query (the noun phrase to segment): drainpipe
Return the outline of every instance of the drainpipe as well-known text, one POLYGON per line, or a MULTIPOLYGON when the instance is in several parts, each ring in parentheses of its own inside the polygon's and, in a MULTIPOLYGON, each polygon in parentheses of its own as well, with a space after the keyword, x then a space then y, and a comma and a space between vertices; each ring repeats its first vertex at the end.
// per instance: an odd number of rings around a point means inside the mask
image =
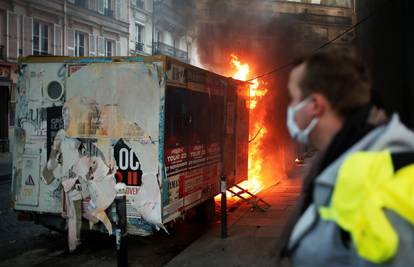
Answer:
POLYGON ((67 0, 64 0, 64 5, 63 10, 64 14, 63 27, 63 34, 62 38, 63 42, 63 51, 62 55, 67 55, 66 51, 67 49, 66 37, 67 19, 67 0))
MULTIPOLYGON (((132 5, 130 1, 127 1, 127 8, 126 6, 127 12, 127 16, 128 23, 130 23, 133 16, 132 9, 132 5)), ((131 51, 130 42, 131 35, 130 28, 132 26, 127 26, 129 27, 128 30, 127 46, 127 50, 126 55, 129 56, 130 56, 130 49, 131 51)), ((121 8, 121 6, 118 7, 121 8)), ((121 14, 121 9, 120 12, 121 14)), ((120 45, 120 42, 119 43, 120 45)), ((121 53, 122 55, 122 52, 121 53)))
POLYGON ((154 26, 155 18, 154 20, 155 12, 155 4, 156 0, 151 1, 153 2, 152 13, 152 55, 154 55, 155 51, 155 43, 154 39, 155 33, 155 24, 154 26))

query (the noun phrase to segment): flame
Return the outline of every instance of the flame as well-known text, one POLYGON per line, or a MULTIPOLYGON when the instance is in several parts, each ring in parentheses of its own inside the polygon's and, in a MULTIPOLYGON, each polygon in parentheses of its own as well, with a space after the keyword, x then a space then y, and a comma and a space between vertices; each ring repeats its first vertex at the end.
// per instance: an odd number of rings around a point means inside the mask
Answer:
MULTIPOLYGON (((250 124, 251 122, 249 138, 251 140, 249 143, 248 168, 248 179, 245 181, 239 184, 239 186, 254 194, 259 192, 264 188, 263 169, 264 156, 260 148, 263 137, 266 135, 267 131, 264 125, 264 115, 252 116, 253 111, 258 105, 260 101, 266 94, 268 90, 265 87, 265 83, 256 79, 249 81, 249 82, 247 107, 250 111, 250 124)), ((230 62, 233 70, 232 78, 244 81, 247 81, 250 70, 249 64, 245 63, 243 64, 235 54, 230 54, 231 60, 230 62)), ((232 195, 231 193, 227 192, 227 198, 231 199, 232 195)), ((240 191, 238 188, 232 188, 236 193, 240 191)), ((216 196, 216 201, 220 200, 220 195, 216 196)), ((250 197, 247 195, 243 195, 243 197, 250 197)))
MULTIPOLYGON (((249 81, 249 98, 248 107, 251 111, 256 108, 257 104, 263 96, 265 96, 268 90, 264 87, 264 83, 260 82, 257 78, 249 81)), ((231 63, 232 67, 235 71, 232 78, 244 81, 248 80, 248 75, 250 72, 250 66, 246 63, 242 64, 237 56, 231 53, 231 63)))

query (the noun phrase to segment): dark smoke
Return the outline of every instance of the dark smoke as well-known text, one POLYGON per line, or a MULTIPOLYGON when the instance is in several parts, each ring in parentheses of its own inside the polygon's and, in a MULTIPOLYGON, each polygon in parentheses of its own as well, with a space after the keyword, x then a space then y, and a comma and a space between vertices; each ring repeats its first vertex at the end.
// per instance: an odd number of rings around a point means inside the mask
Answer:
MULTIPOLYGON (((253 76, 261 74, 293 60, 301 56, 301 52, 298 43, 298 34, 289 17, 281 15, 276 15, 265 8, 259 11, 259 4, 265 1, 240 1, 208 0, 204 6, 204 13, 208 17, 201 17, 195 24, 197 35, 196 41, 199 59, 204 68, 228 76, 230 67, 230 54, 235 53, 242 62, 246 62, 253 67, 251 75, 253 76)), ((264 168, 274 169, 275 163, 283 166, 293 164, 294 156, 294 151, 292 143, 286 129, 286 109, 289 101, 287 87, 289 68, 260 79, 265 81, 269 90, 265 98, 259 105, 266 107, 266 126, 268 130, 263 143, 263 148, 267 156, 264 168)))

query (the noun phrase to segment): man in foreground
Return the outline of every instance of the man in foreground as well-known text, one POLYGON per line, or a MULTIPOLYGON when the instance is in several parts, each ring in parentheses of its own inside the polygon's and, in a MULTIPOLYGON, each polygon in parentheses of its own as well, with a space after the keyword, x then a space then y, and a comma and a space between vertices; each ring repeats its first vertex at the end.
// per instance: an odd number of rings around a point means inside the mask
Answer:
POLYGON ((388 122, 379 118, 377 110, 370 105, 370 97, 371 86, 363 66, 354 54, 348 51, 328 50, 315 53, 296 66, 291 73, 289 81, 289 90, 291 101, 288 111, 287 126, 292 137, 299 142, 312 145, 320 151, 320 157, 304 181, 302 200, 285 250, 291 258, 294 266, 414 266, 414 133, 403 125, 395 113, 388 122))

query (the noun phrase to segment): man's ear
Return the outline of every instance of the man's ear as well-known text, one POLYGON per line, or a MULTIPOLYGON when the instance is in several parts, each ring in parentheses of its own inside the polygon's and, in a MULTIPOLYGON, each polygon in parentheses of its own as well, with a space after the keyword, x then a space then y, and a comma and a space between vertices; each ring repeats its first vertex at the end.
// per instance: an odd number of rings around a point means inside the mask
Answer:
POLYGON ((329 103, 325 96, 321 94, 317 93, 312 95, 311 111, 310 111, 312 116, 319 117, 323 115, 329 107, 329 103))

